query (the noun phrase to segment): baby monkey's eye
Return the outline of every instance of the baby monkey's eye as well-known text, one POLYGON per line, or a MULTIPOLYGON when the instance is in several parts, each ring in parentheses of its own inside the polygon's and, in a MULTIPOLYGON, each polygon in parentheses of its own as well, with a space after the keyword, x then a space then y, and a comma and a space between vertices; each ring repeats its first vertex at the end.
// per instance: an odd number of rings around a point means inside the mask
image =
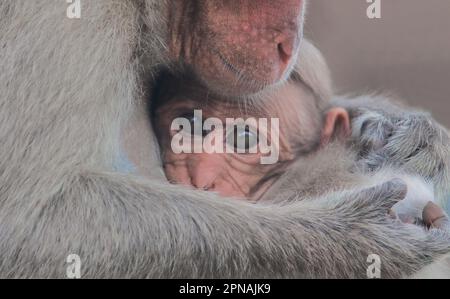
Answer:
POLYGON ((227 144, 232 145, 237 153, 249 153, 253 150, 256 154, 256 147, 258 143, 258 136, 257 132, 248 126, 243 127, 238 125, 235 129, 226 136, 226 140, 227 144))
POLYGON ((190 124, 190 130, 189 132, 189 128, 185 128, 181 127, 180 133, 182 130, 185 134, 189 134, 192 136, 196 136, 201 137, 199 136, 205 137, 213 131, 214 130, 205 130, 203 129, 203 125, 202 118, 197 117, 194 113, 192 110, 192 112, 188 112, 183 114, 179 116, 179 118, 183 118, 188 120, 190 124), (201 132, 200 130, 198 135, 195 129, 195 128, 201 128, 201 132))

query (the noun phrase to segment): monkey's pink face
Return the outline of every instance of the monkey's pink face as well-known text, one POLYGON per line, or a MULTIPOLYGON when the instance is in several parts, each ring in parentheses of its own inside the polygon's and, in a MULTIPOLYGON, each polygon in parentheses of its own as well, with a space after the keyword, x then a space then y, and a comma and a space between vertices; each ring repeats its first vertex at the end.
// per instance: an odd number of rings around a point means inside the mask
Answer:
POLYGON ((251 94, 261 90, 288 77, 296 61, 302 34, 304 0, 188 0, 184 1, 172 1, 169 42, 171 55, 192 67, 201 80, 211 89, 221 94, 236 95, 251 94))
POLYGON ((210 153, 204 152, 174 153, 171 142, 176 134, 180 134, 180 130, 172 130, 171 123, 174 119, 181 118, 187 119, 191 124, 191 128, 184 133, 194 140, 194 138, 205 138, 212 134, 223 140, 225 146, 228 141, 224 132, 217 133, 217 129, 211 132, 203 130, 198 134, 192 129, 196 126, 203 127, 202 121, 210 117, 215 117, 225 122, 226 117, 233 118, 239 117, 246 118, 250 116, 242 114, 241 110, 231 103, 225 103, 210 100, 210 105, 200 107, 198 102, 185 98, 176 98, 157 109, 157 119, 155 125, 162 152, 164 170, 168 179, 173 183, 194 187, 198 189, 216 192, 223 196, 247 199, 251 197, 255 199, 264 192, 266 188, 270 186, 270 182, 275 176, 266 180, 262 180, 266 175, 282 168, 286 163, 292 159, 285 140, 281 137, 279 146, 280 156, 278 162, 270 165, 261 164, 262 153, 258 151, 250 154, 249 148, 257 144, 257 140, 262 133, 270 142, 271 138, 269 131, 254 128, 250 128, 244 132, 237 132, 233 138, 233 144, 229 144, 235 153, 210 153), (247 153, 238 153, 239 139, 245 139, 241 143, 247 153), (204 118, 198 119, 194 113, 194 109, 201 109, 204 118))
POLYGON ((276 177, 280 170, 284 169, 293 158, 287 140, 281 135, 277 146, 279 154, 277 162, 273 164, 262 164, 261 159, 264 155, 258 150, 250 153, 249 148, 254 146, 257 148, 258 139, 263 133, 265 138, 272 142, 271 130, 250 127, 246 130, 241 132, 235 131, 230 145, 226 131, 217 132, 217 128, 212 131, 203 130, 198 133, 192 129, 196 126, 203 127, 205 119, 213 117, 225 122, 227 118, 240 118, 247 119, 251 117, 259 118, 257 114, 251 115, 243 114, 235 102, 226 102, 219 100, 208 99, 208 104, 204 105, 187 97, 179 96, 168 101, 156 110, 156 119, 154 126, 160 143, 165 174, 170 182, 194 187, 198 189, 216 192, 222 196, 256 200, 262 195, 276 177), (189 137, 193 142, 195 138, 207 138, 212 135, 217 136, 214 143, 220 138, 224 146, 228 145, 235 153, 220 152, 208 153, 204 151, 197 153, 190 152, 186 153, 174 153, 172 143, 175 136, 181 134, 189 137), (189 129, 174 129, 170 124, 177 118, 187 119, 191 124, 189 129), (193 112, 200 108, 202 112, 202 119, 198 118, 193 112), (246 153, 238 153, 238 149, 244 149, 246 153), (244 148, 240 148, 240 140, 241 144, 244 148))

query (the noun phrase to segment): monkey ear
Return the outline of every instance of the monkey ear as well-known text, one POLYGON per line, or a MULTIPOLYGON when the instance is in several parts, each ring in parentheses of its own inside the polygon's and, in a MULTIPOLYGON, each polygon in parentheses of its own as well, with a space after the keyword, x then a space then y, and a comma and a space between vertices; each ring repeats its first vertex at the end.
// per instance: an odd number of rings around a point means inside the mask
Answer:
POLYGON ((333 139, 343 140, 347 139, 351 134, 350 117, 347 111, 344 108, 336 107, 332 108, 326 112, 325 121, 322 133, 321 141, 321 145, 324 146, 330 143, 333 139))

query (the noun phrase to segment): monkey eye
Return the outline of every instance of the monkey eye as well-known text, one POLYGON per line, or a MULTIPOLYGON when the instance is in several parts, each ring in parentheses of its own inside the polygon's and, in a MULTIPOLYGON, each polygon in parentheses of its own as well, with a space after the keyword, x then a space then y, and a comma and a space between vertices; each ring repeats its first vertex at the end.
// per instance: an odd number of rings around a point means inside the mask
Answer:
POLYGON ((188 128, 183 128, 179 131, 185 131, 183 132, 192 136, 202 137, 206 137, 209 134, 215 129, 209 130, 204 130, 203 127, 203 123, 202 119, 195 116, 193 111, 190 112, 186 112, 179 116, 179 118, 183 118, 188 120, 190 124, 190 127, 191 131, 188 131, 188 128), (201 134, 197 134, 195 130, 196 127, 202 128, 201 134))
POLYGON ((226 141, 229 145, 233 146, 237 153, 250 153, 251 150, 255 150, 258 143, 258 136, 257 132, 248 126, 243 127, 241 126, 236 126, 233 131, 229 133, 226 137, 226 141))

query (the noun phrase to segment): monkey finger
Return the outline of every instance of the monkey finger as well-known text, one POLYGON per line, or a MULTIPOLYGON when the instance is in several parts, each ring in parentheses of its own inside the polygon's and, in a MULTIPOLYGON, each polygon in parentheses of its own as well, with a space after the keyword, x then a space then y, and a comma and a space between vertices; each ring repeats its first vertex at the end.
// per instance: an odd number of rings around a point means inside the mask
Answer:
POLYGON ((406 184, 403 180, 399 179, 393 179, 382 184, 372 187, 363 190, 358 192, 358 204, 362 204, 373 205, 379 212, 379 213, 384 215, 388 214, 390 209, 392 209, 395 204, 404 199, 407 193, 407 188, 406 184))
POLYGON ((395 178, 371 189, 374 193, 375 197, 377 197, 382 200, 385 200, 384 206, 386 206, 387 210, 391 209, 396 203, 402 200, 406 197, 407 191, 407 185, 403 180, 395 178))
POLYGON ((447 218, 449 217, 443 217, 438 219, 433 222, 431 228, 435 228, 439 229, 444 230, 450 233, 450 220, 447 218))
POLYGON ((448 216, 441 207, 432 202, 429 202, 425 207, 423 211, 423 217, 422 217, 424 222, 427 227, 438 228, 446 228, 450 227, 449 224, 449 220, 448 216))
POLYGON ((388 211, 388 215, 391 216, 389 217, 395 220, 399 218, 398 217, 396 213, 393 209, 391 209, 388 211))
POLYGON ((396 219, 400 220, 402 223, 409 224, 418 224, 418 219, 411 215, 401 213, 397 213, 399 214, 396 214, 396 219))

